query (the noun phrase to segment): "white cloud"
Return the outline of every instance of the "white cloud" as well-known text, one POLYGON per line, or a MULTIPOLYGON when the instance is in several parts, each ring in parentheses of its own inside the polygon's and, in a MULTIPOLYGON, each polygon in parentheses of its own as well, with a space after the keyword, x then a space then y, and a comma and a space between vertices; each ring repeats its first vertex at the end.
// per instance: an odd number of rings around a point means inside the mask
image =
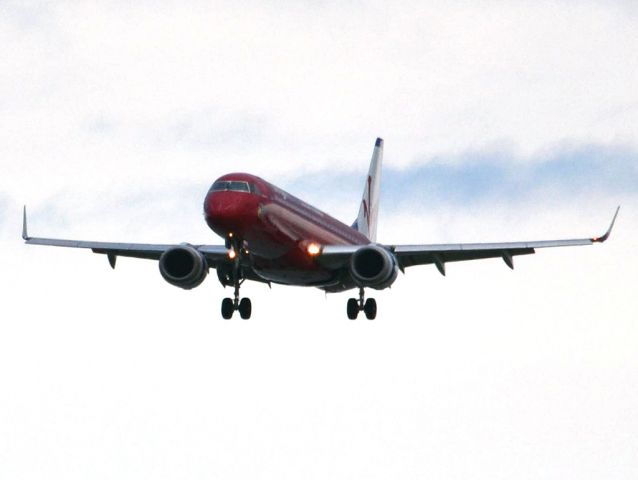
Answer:
POLYGON ((2 147, 3 184, 15 194, 28 178, 34 192, 46 185, 60 187, 75 178, 102 186, 106 174, 158 183, 168 176, 193 179, 226 171, 229 165, 276 174, 297 170, 317 170, 346 163, 362 166, 374 136, 386 136, 389 161, 398 166, 466 151, 505 145, 526 155, 563 141, 611 144, 637 145, 638 96, 634 88, 638 75, 634 52, 638 47, 633 16, 612 4, 560 2, 530 3, 405 3, 391 8, 383 3, 276 7, 260 3, 237 5, 221 3, 212 8, 200 3, 187 9, 176 3, 93 4, 55 2, 41 12, 39 3, 28 9, 5 5, 0 35, 4 46, 0 58, 9 73, 0 82, 5 123, 2 147))

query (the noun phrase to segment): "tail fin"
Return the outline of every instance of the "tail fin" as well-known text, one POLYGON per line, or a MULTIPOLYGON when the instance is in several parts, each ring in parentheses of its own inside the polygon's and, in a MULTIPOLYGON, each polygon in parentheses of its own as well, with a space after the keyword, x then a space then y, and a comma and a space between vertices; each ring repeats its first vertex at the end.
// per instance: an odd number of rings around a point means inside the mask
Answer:
POLYGON ((381 171, 383 152, 383 139, 377 138, 375 144, 370 165, 358 216, 352 227, 368 237, 372 242, 376 242, 377 223, 380 189, 381 171))

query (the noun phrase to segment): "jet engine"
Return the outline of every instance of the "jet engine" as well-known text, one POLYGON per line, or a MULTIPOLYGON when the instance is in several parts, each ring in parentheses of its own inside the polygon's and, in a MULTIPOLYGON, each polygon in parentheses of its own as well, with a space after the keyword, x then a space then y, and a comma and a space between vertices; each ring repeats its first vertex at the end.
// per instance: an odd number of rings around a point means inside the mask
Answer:
POLYGON ((361 287, 368 287, 380 290, 389 287, 396 280, 398 273, 398 268, 396 260, 392 253, 381 247, 376 245, 360 247, 352 256, 350 262, 350 272, 357 285, 361 287))
POLYGON ((169 283, 175 286, 185 289, 191 289, 200 285, 205 279, 208 272, 208 265, 203 255, 193 247, 188 244, 168 249, 161 256, 159 260, 159 267, 162 277, 169 283))

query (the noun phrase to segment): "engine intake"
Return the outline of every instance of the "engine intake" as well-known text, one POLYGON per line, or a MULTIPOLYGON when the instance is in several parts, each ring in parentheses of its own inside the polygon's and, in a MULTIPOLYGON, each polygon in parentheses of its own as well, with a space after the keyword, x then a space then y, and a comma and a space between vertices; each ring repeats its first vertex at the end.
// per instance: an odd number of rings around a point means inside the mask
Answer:
POLYGON ((159 260, 159 267, 162 277, 169 283, 175 286, 185 289, 191 289, 200 285, 204 280, 208 273, 208 265, 203 255, 193 247, 189 245, 185 245, 167 249, 161 256, 159 260))
POLYGON ((398 273, 398 269, 396 260, 392 253, 381 247, 376 245, 372 245, 359 248, 351 257, 350 266, 350 272, 357 285, 361 287, 368 287, 380 290, 389 287, 396 280, 398 273))

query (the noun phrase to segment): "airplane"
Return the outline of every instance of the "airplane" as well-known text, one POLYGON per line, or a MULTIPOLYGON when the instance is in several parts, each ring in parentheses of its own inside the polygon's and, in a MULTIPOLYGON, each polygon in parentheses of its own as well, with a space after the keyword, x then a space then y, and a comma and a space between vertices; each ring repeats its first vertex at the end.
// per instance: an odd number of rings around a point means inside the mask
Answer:
POLYGON ((202 284, 211 268, 215 269, 220 284, 234 288, 234 298, 224 298, 221 303, 221 316, 230 320, 236 310, 242 319, 251 318, 252 304, 249 297, 240 298, 240 286, 247 280, 265 283, 316 287, 330 293, 358 289, 358 298, 348 298, 346 316, 354 321, 362 310, 369 321, 377 317, 377 304, 374 298, 365 298, 365 288, 380 290, 390 287, 407 267, 431 264, 445 277, 446 263, 500 257, 510 269, 514 268, 513 257, 520 255, 534 254, 538 248, 586 245, 605 242, 609 237, 619 211, 619 206, 606 233, 599 237, 525 242, 402 245, 378 243, 376 239, 382 161, 384 141, 377 137, 358 214, 353 224, 349 226, 259 177, 245 173, 229 173, 215 180, 205 197, 203 206, 206 222, 211 230, 224 239, 224 245, 150 244, 83 241, 30 237, 27 232, 27 214, 24 206, 22 236, 26 244, 91 249, 94 253, 105 254, 111 267, 115 268, 117 256, 158 260, 160 273, 170 285, 190 290, 202 284))

